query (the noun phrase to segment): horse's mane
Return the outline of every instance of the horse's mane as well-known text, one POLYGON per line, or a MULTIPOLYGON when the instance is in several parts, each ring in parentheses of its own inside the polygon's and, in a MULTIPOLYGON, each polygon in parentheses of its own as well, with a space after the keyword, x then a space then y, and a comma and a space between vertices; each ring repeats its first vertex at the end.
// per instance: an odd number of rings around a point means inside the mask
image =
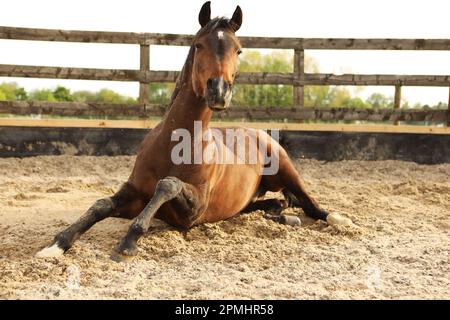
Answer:
MULTIPOLYGON (((176 82, 175 88, 172 94, 170 103, 169 104, 169 110, 182 88, 184 84, 188 83, 188 78, 192 72, 192 67, 195 50, 193 43, 189 50, 188 55, 178 78, 176 82)), ((222 17, 216 17, 207 23, 205 26, 200 29, 194 38, 195 39, 205 34, 212 32, 217 29, 232 29, 230 25, 230 20, 226 18, 222 17)))
POLYGON ((181 90, 182 86, 188 82, 188 77, 191 75, 193 59, 195 50, 193 45, 191 45, 187 58, 181 72, 180 73, 177 79, 175 86, 175 88, 172 94, 170 103, 169 104, 169 108, 171 107, 176 98, 178 94, 181 90))

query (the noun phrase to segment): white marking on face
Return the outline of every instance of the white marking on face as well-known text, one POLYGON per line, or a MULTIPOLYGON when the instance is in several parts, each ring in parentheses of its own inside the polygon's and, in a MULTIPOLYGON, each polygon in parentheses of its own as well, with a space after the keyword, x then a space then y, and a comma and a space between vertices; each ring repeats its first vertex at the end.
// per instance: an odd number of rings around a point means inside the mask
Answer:
POLYGON ((223 77, 220 77, 219 80, 218 86, 219 96, 222 97, 223 95, 223 91, 224 81, 223 77))
POLYGON ((224 97, 225 103, 225 107, 228 107, 231 101, 232 97, 232 90, 228 90, 225 95, 225 99, 224 97))
POLYGON ((57 257, 61 256, 64 252, 64 250, 63 249, 59 247, 58 243, 56 243, 50 247, 47 247, 38 252, 36 255, 37 258, 42 258, 57 257))
POLYGON ((218 39, 221 39, 221 41, 224 37, 224 32, 222 31, 218 31, 218 35, 217 33, 218 37, 218 39))

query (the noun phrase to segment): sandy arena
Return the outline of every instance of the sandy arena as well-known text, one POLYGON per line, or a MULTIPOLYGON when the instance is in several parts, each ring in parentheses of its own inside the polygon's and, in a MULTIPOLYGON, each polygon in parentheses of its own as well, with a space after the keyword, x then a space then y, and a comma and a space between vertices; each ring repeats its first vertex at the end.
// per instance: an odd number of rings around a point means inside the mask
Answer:
POLYGON ((210 299, 371 299, 450 298, 450 164, 429 166, 397 161, 350 161, 323 163, 315 160, 301 160, 297 164, 308 188, 323 207, 351 218, 357 227, 329 227, 326 223, 309 219, 298 209, 304 226, 297 228, 278 224, 263 218, 261 212, 255 212, 215 224, 203 225, 183 233, 156 220, 151 230, 140 242, 139 255, 130 263, 117 263, 109 259, 112 249, 124 235, 130 222, 118 219, 108 219, 98 224, 78 241, 63 257, 44 260, 33 257, 35 253, 50 242, 54 235, 76 219, 97 199, 112 194, 127 177, 133 165, 134 157, 86 157, 60 156, 17 159, 0 159, 0 298, 13 299, 96 299, 100 298, 137 299, 173 299, 177 298, 210 299))

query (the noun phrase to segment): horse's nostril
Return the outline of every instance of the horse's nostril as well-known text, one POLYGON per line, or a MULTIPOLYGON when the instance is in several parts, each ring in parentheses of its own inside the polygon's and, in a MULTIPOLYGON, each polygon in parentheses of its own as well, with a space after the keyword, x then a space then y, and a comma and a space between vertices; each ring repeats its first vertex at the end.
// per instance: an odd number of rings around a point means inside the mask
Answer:
POLYGON ((221 78, 209 78, 207 81, 207 88, 208 94, 211 98, 213 97, 217 98, 225 96, 227 93, 231 88, 231 84, 230 82, 223 79, 223 77, 219 77, 221 78))

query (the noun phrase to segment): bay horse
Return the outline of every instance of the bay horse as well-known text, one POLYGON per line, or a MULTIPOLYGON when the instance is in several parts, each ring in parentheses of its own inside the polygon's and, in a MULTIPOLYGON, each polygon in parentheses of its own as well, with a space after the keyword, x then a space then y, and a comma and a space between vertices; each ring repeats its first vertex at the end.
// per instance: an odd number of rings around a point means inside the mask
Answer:
MULTIPOLYGON (((319 206, 315 200, 307 193, 300 177, 286 151, 264 131, 242 128, 237 131, 238 138, 256 138, 264 142, 258 146, 256 163, 222 163, 217 161, 197 163, 174 163, 172 155, 177 142, 173 140, 174 133, 181 130, 191 135, 190 145, 194 144, 199 134, 203 136, 212 132, 209 124, 213 113, 227 109, 231 101, 232 89, 236 74, 241 46, 235 34, 242 25, 242 10, 238 5, 231 19, 221 18, 211 19, 210 1, 202 6, 198 17, 201 28, 195 36, 183 68, 177 81, 167 113, 161 122, 147 134, 139 148, 133 170, 128 180, 113 196, 98 200, 77 221, 55 236, 52 244, 37 253, 37 257, 52 257, 61 255, 69 249, 78 238, 96 223, 108 217, 134 219, 126 235, 115 249, 120 257, 126 258, 137 254, 137 241, 149 228, 152 218, 158 218, 177 228, 188 229, 198 224, 217 222, 234 216, 241 212, 259 209, 280 211, 287 206, 300 207, 308 216, 326 221, 330 224, 350 224, 350 220, 337 214, 330 214, 319 206), (267 165, 262 149, 270 156, 277 154, 271 161, 278 161, 278 172, 266 175, 261 174, 267 165), (267 191, 283 192, 284 200, 260 199, 267 191), (195 123, 201 123, 201 133, 195 133, 195 123)), ((216 139, 212 142, 201 138, 200 143, 212 156, 221 153, 236 155, 236 150, 228 148, 223 140, 216 139)), ((246 148, 246 157, 252 156, 246 148)), ((225 129, 214 129, 223 133, 225 129)))

